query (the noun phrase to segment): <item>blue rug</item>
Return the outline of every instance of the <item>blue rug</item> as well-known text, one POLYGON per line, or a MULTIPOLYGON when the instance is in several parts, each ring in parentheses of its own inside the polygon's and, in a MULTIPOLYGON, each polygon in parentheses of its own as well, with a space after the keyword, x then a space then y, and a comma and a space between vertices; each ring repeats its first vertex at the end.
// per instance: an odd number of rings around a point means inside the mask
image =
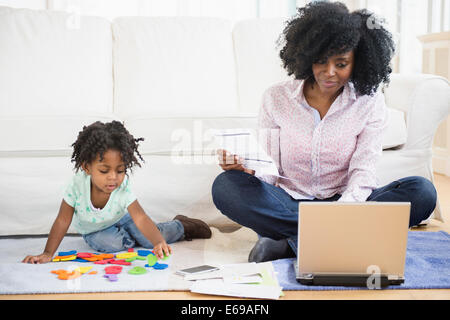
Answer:
MULTIPOLYGON (((409 231, 408 236, 407 250, 404 277, 405 275, 405 281, 402 285, 390 286, 384 289, 450 289, 450 235, 443 231, 435 232, 409 231)), ((308 286, 299 284, 296 280, 293 262, 295 259, 291 258, 289 259, 281 259, 273 261, 273 265, 278 278, 279 283, 283 290, 367 290, 367 287, 320 286, 308 286)))

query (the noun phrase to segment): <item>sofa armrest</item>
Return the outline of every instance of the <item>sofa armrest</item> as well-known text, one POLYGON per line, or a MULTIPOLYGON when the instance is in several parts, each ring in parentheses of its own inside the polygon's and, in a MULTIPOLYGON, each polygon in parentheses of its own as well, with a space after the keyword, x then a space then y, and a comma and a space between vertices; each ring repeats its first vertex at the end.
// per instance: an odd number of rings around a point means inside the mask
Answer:
POLYGON ((404 111, 406 116, 407 140, 403 149, 419 149, 431 151, 434 135, 441 121, 445 119, 450 112, 450 88, 448 80, 439 76, 428 74, 392 74, 390 84, 384 91, 387 106, 404 111))

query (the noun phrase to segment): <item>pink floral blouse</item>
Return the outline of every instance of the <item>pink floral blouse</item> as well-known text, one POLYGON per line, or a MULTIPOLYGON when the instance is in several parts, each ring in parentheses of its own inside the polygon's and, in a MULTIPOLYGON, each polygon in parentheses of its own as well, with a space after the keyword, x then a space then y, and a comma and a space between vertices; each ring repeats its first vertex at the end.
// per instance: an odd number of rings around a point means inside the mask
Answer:
POLYGON ((378 92, 371 96, 358 96, 351 82, 346 84, 343 91, 335 100, 322 120, 317 110, 308 105, 303 93, 304 80, 290 80, 273 85, 264 93, 259 118, 259 129, 266 132, 263 147, 276 163, 279 174, 290 179, 254 174, 266 182, 277 185, 296 199, 328 198, 336 194, 343 195, 338 201, 365 201, 377 185, 375 166, 382 152, 382 132, 387 124, 388 114, 383 94, 378 92))

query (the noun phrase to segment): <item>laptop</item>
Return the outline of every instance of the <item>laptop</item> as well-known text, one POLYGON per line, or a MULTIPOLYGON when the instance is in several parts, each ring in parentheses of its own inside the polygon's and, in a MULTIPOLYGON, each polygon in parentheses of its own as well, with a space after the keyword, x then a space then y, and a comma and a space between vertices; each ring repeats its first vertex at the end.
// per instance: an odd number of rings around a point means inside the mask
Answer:
POLYGON ((409 224, 410 210, 410 202, 332 202, 312 201, 299 203, 298 246, 297 258, 294 263, 297 281, 305 285, 334 286, 366 286, 371 289, 404 283, 404 271, 409 224))

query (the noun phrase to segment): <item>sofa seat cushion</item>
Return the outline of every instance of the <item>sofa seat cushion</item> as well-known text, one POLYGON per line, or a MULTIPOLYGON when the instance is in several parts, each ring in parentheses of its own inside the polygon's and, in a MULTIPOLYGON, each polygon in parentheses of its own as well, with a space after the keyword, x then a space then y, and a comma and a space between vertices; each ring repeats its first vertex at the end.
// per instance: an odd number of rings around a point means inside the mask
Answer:
MULTIPOLYGON (((5 178, 0 179, 0 206, 1 212, 0 235, 41 234, 48 234, 57 215, 63 196, 65 187, 73 173, 73 165, 70 161, 70 156, 60 157, 31 157, 0 157, 0 175, 5 178)), ((67 232, 76 234, 76 230, 71 226, 67 232)), ((44 248, 34 248, 35 252, 44 248)))

